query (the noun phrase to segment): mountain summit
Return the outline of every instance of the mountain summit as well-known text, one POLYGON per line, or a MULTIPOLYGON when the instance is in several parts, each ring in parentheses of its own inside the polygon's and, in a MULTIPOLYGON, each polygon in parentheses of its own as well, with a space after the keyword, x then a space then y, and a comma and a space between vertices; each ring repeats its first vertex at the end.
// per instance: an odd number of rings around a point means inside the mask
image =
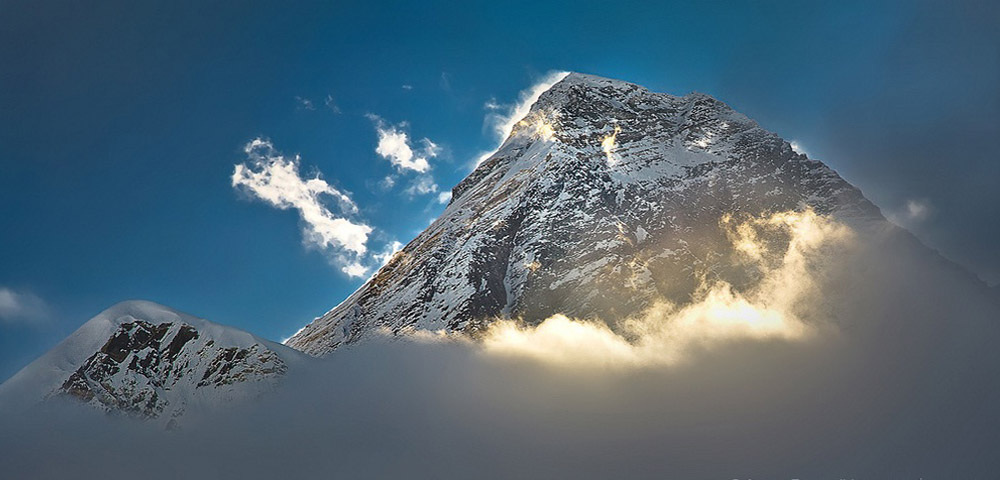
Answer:
POLYGON ((577 317, 621 318, 643 309, 656 299, 685 302, 705 279, 731 275, 734 262, 729 258, 730 244, 719 220, 725 215, 756 216, 781 211, 808 208, 852 224, 885 223, 879 209, 829 167, 793 150, 789 143, 711 96, 697 93, 679 96, 653 92, 631 83, 572 72, 541 95, 498 150, 452 190, 452 200, 444 213, 345 301, 301 330, 285 344, 314 355, 322 355, 384 327, 397 333, 413 328, 452 331, 474 331, 493 318, 518 318, 534 323, 558 312, 577 317))

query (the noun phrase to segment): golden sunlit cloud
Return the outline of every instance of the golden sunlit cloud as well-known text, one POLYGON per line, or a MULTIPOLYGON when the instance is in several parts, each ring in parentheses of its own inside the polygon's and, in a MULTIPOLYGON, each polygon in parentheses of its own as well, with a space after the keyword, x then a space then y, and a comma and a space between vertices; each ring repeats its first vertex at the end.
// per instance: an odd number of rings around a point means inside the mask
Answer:
POLYGON ((552 140, 555 134, 555 120, 557 115, 554 112, 550 113, 541 112, 531 117, 527 117, 517 123, 518 126, 525 129, 534 137, 537 137, 547 141, 552 140))
POLYGON ((695 302, 680 306, 661 300, 640 314, 615 323, 596 320, 577 320, 558 313, 533 326, 513 319, 493 322, 482 339, 482 347, 487 354, 531 359, 555 365, 578 368, 628 368, 678 364, 688 359, 692 350, 708 348, 725 342, 755 340, 805 340, 817 334, 821 325, 809 324, 800 319, 804 301, 817 294, 812 270, 813 262, 822 247, 845 242, 852 234, 846 227, 808 210, 804 212, 786 212, 736 223, 728 214, 721 219, 736 250, 761 269, 764 277, 752 288, 740 293, 724 281, 702 285, 695 302), (765 260, 769 249, 759 238, 766 232, 782 232, 790 239, 776 266, 769 266, 765 260))
POLYGON ((615 124, 613 133, 603 138, 601 144, 602 149, 606 155, 607 163, 610 167, 617 163, 617 157, 614 153, 617 146, 616 141, 617 134, 621 132, 621 128, 616 124, 615 124))

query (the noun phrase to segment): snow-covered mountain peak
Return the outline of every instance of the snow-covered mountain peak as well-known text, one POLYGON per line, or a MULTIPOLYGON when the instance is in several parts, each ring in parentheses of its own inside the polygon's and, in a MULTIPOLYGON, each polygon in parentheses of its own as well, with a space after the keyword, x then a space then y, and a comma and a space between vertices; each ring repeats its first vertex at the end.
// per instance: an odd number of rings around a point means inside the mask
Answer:
POLYGON ((92 318, 61 343, 0 386, 0 407, 14 410, 28 408, 48 398, 75 399, 107 411, 145 418, 159 418, 167 422, 176 421, 187 409, 205 406, 219 406, 231 400, 253 396, 273 388, 290 365, 301 360, 301 354, 281 345, 262 339, 243 331, 190 316, 153 302, 127 301, 115 305, 92 318))
POLYGON ((493 156, 485 161, 453 190, 453 202, 482 178, 494 172, 503 171, 505 178, 526 170, 545 170, 549 176, 568 174, 565 170, 582 168, 606 173, 622 184, 684 177, 696 166, 728 160, 752 159, 764 155, 796 156, 789 144, 776 135, 761 128, 757 123, 707 94, 693 93, 682 96, 653 92, 635 84, 586 74, 572 73, 540 95, 526 116, 515 124, 509 137, 493 156))
POLYGON ((444 213, 348 299, 298 332, 286 344, 312 354, 324 354, 382 327, 398 332, 413 328, 471 331, 497 318, 517 317, 536 322, 556 313, 582 317, 618 318, 633 313, 659 298, 684 303, 703 278, 721 275, 730 269, 729 242, 719 223, 723 215, 753 215, 809 207, 819 213, 867 222, 884 222, 877 208, 827 166, 794 152, 788 142, 710 96, 696 93, 678 97, 624 82, 574 72, 541 94, 499 149, 453 189, 452 201, 444 213))

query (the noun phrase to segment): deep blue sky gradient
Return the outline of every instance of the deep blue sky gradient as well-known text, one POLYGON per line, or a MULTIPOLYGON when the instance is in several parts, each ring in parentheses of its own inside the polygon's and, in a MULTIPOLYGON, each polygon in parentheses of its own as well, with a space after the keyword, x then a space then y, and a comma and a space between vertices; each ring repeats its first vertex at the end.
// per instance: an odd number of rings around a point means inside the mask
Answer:
POLYGON ((369 112, 393 123, 407 122, 412 138, 428 137, 446 149, 432 164, 437 184, 449 189, 469 172, 471 160, 496 144, 484 117, 486 101, 508 102, 550 70, 573 70, 631 81, 659 91, 681 94, 696 90, 716 96, 835 168, 888 213, 903 212, 910 200, 930 206, 926 218, 906 225, 926 242, 991 282, 1000 281, 1000 171, 995 144, 1000 135, 1000 13, 996 2, 623 2, 346 2, 287 5, 283 2, 0 2, 0 287, 40 296, 49 312, 30 321, 0 322, 0 380, 7 378, 96 313, 122 299, 144 298, 278 340, 340 302, 360 284, 333 267, 320 252, 303 248, 298 215, 249 200, 229 185, 234 164, 243 161, 242 145, 261 135, 283 152, 302 155, 302 166, 352 194, 366 223, 376 228, 369 246, 376 248, 393 239, 407 242, 444 208, 431 196, 409 198, 403 183, 386 193, 374 185, 394 169, 373 151, 377 140, 369 112), (333 97, 340 114, 324 107, 325 96, 333 97), (316 109, 303 109, 296 97, 311 99, 316 109))

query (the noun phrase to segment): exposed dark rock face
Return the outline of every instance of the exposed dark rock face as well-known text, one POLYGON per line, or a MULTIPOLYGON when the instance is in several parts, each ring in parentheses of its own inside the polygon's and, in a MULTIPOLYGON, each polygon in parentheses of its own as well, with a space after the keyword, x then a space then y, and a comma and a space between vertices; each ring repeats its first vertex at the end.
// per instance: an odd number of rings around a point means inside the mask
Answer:
POLYGON ((286 344, 314 355, 325 354, 380 327, 400 332, 410 328, 457 331, 472 331, 495 318, 516 317, 535 323, 557 312, 578 317, 620 318, 635 313, 659 298, 681 303, 688 301, 703 279, 724 278, 738 287, 754 275, 741 269, 720 220, 726 214, 739 218, 809 208, 853 224, 885 222, 877 208, 826 165, 795 152, 787 142, 721 102, 701 93, 678 97, 649 91, 633 84, 572 73, 541 96, 500 149, 453 189, 453 201, 441 217, 409 244, 352 296, 292 337, 286 344))

